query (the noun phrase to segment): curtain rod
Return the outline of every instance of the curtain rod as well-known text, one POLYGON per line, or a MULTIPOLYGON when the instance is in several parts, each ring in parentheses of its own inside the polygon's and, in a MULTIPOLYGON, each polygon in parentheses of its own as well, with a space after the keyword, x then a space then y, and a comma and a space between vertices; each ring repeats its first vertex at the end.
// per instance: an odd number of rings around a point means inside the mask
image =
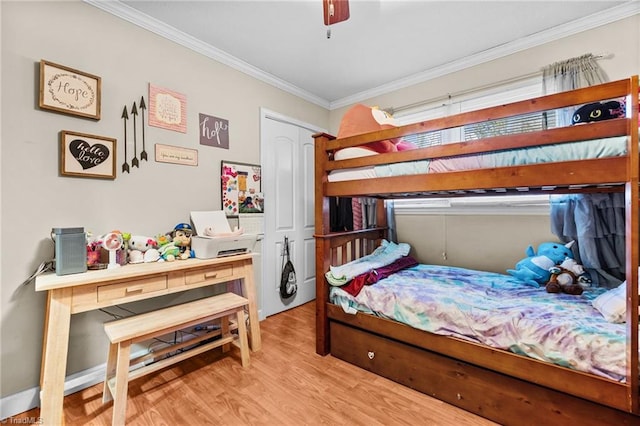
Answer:
MULTIPOLYGON (((392 115, 398 112, 411 109, 425 105, 442 101, 449 100, 452 98, 472 93, 486 90, 510 84, 519 82, 539 76, 543 75, 543 69, 541 68, 540 70, 508 79, 486 84, 482 86, 477 87, 458 92, 449 93, 436 97, 397 107, 393 107, 383 108, 382 110, 392 115)), ((595 59, 609 59, 613 57, 613 54, 607 53, 603 53, 601 54, 593 55, 595 59)))

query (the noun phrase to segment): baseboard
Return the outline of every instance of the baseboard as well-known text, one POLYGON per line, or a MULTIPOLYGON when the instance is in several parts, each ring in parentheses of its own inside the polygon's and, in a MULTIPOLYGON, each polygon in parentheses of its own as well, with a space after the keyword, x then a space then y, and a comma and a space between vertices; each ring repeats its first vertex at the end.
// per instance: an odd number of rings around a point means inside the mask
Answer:
MULTIPOLYGON (((0 419, 5 419, 35 408, 39 406, 39 387, 34 387, 0 399, 0 419)), ((106 367, 106 363, 73 374, 66 377, 65 381, 64 392, 65 396, 87 388, 103 381, 106 367)))
MULTIPOLYGON (((0 419, 4 420, 8 418, 40 406, 39 405, 39 394, 40 388, 37 386, 0 399, 0 419)), ((65 378, 64 394, 65 396, 82 390, 104 381, 106 366, 106 362, 102 364, 70 375, 65 378)), ((131 355, 132 359, 140 357, 149 353, 148 347, 140 346, 138 350, 134 351, 131 355)), ((190 334, 186 340, 193 338, 190 334)), ((137 364, 131 367, 136 368, 137 364)))
MULTIPOLYGON (((40 388, 37 386, 0 399, 0 419, 4 420, 8 418, 32 409, 38 407, 40 402, 39 397, 40 388)), ((106 366, 106 362, 99 365, 70 375, 65 378, 64 395, 69 395, 87 388, 104 381, 106 366)), ((148 353, 148 349, 142 349, 132 354, 132 358, 142 356, 148 353)))

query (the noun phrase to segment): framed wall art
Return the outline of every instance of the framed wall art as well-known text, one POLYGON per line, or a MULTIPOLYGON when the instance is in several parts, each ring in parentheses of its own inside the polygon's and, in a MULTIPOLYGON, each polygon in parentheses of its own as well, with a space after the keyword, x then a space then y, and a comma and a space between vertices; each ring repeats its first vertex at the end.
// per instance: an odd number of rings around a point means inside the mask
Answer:
POLYGON ((186 95, 151 84, 149 84, 149 97, 148 124, 152 126, 180 132, 186 134, 186 110, 187 106, 186 101, 186 95))
POLYGON ((261 167, 258 165, 225 161, 223 160, 221 164, 222 210, 229 216, 235 216, 241 213, 264 213, 264 202, 263 195, 261 191, 261 167))
POLYGON ((101 114, 101 77, 80 71, 44 60, 40 60, 40 67, 39 108, 54 111, 66 114, 100 120, 101 114))
POLYGON ((201 113, 199 113, 200 144, 225 149, 229 149, 229 124, 228 120, 201 113))
POLYGON ((198 164, 198 150, 175 146, 160 144, 155 144, 155 161, 160 162, 184 165, 197 166, 198 164))
POLYGON ((63 130, 60 134, 61 149, 60 166, 60 175, 67 176, 109 179, 115 179, 116 175, 116 152, 117 143, 116 139, 112 138, 81 133, 63 130))

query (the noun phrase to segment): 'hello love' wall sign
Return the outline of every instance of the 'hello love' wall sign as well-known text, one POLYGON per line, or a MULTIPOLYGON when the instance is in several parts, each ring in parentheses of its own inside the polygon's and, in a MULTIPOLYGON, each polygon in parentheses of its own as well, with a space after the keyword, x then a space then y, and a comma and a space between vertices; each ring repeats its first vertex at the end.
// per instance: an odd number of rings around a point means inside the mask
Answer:
POLYGON ((105 137, 63 130, 60 137, 61 145, 60 172, 62 176, 69 176, 95 178, 110 179, 115 179, 116 175, 116 139, 105 137))

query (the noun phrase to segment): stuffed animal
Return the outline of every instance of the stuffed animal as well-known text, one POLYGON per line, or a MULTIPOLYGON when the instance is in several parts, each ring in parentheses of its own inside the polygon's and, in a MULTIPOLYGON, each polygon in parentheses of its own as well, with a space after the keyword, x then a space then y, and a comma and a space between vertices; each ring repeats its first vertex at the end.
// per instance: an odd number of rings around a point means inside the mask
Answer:
POLYGON ((160 234, 156 235, 155 239, 157 243, 157 247, 160 248, 164 246, 172 241, 171 236, 170 234, 160 234))
POLYGON ((614 100, 613 101, 603 102, 597 102, 586 104, 576 110, 572 117, 572 124, 579 124, 617 118, 625 116, 625 103, 614 100))
POLYGON ((574 259, 567 257, 560 265, 551 267, 549 271, 551 274, 550 278, 546 285, 546 291, 550 293, 558 293, 562 292, 573 295, 580 295, 583 291, 583 285, 591 282, 591 280, 585 271, 583 266, 574 259))
POLYGON ((180 247, 176 246, 173 241, 169 240, 158 249, 160 253, 160 260, 162 261, 173 262, 180 254, 180 247))
POLYGON ((157 235, 156 239, 158 242, 158 248, 160 255, 160 261, 174 261, 180 254, 180 248, 173 242, 170 234, 166 234, 162 235, 157 235))
POLYGON ((193 233, 192 228, 189 224, 185 223, 180 223, 174 227, 172 234, 172 239, 173 244, 179 248, 179 253, 177 257, 182 260, 190 258, 195 257, 195 253, 191 249, 191 238, 193 233))
POLYGON ((535 252, 532 246, 529 246, 525 252, 527 257, 517 262, 515 269, 508 269, 507 273, 531 285, 536 286, 546 285, 549 280, 551 275, 550 268, 561 264, 567 258, 574 258, 572 251, 570 249, 574 241, 565 244, 554 242, 545 242, 539 245, 537 252, 535 252))
MULTIPOLYGON (((341 121, 337 136, 339 138, 349 137, 365 133, 389 129, 397 127, 395 121, 390 115, 376 107, 371 107, 361 104, 356 104, 346 111, 341 121)), ((395 152, 399 150, 398 147, 405 149, 416 148, 409 143, 395 138, 386 140, 369 143, 359 146, 379 153, 395 152)))
POLYGON ((135 264, 136 263, 144 263, 155 262, 161 257, 156 247, 157 244, 154 238, 144 236, 132 235, 128 242, 129 263, 135 264))

